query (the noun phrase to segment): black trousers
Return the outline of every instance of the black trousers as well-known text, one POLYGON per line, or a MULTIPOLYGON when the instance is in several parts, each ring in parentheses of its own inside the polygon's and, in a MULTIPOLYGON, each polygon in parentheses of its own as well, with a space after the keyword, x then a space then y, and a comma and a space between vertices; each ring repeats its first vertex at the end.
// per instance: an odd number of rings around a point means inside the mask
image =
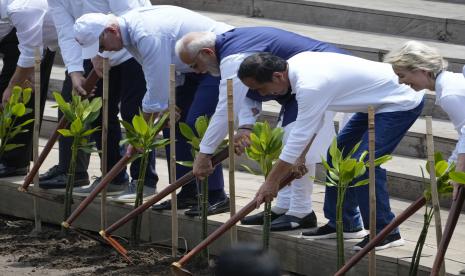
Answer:
MULTIPOLYGON (((3 55, 3 66, 0 75, 0 90, 2 95, 15 71, 19 55, 18 42, 15 28, 0 42, 0 51, 3 55)), ((8 142, 12 144, 24 144, 25 146, 7 152, 1 157, 0 162, 6 164, 4 165, 18 168, 28 166, 32 158, 32 149, 33 123, 24 128, 29 130, 28 132, 19 134, 8 142)), ((40 95, 41 121, 47 95, 51 70, 54 62, 55 52, 46 49, 43 54, 41 66, 41 72, 40 80, 41 82, 40 95)), ((18 119, 17 124, 20 124, 25 121, 34 118, 34 111, 18 119)), ((33 109, 34 107, 34 96, 26 107, 33 109)))

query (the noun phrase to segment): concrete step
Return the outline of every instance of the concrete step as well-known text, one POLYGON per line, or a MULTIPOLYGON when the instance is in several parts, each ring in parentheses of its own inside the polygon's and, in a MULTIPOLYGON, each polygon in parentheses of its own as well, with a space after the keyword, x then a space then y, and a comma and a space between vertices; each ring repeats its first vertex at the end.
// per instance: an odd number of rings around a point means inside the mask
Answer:
POLYGON ((293 22, 343 28, 371 32, 422 38, 426 39, 451 42, 460 44, 465 43, 465 6, 455 3, 450 3, 421 0, 393 0, 389 1, 377 0, 369 1, 369 5, 363 0, 246 0, 235 1, 213 0, 152 0, 152 4, 168 4, 181 6, 192 9, 217 12, 241 14, 249 16, 290 21, 293 22))

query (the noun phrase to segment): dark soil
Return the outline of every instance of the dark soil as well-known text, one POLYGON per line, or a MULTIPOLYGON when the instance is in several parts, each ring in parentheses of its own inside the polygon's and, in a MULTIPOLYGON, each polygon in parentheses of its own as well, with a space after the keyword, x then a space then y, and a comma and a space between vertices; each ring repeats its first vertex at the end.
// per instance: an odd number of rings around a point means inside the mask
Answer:
MULTIPOLYGON (((113 248, 70 231, 65 235, 61 233, 61 229, 53 225, 43 225, 41 233, 31 234, 34 228, 34 222, 0 215, 0 275, 7 275, 171 275, 170 266, 174 260, 171 256, 171 249, 153 245, 143 245, 132 248, 123 242, 123 246, 128 249, 128 253, 134 264, 128 264, 113 248)), ((188 268, 195 275, 211 275, 208 269, 188 268)))

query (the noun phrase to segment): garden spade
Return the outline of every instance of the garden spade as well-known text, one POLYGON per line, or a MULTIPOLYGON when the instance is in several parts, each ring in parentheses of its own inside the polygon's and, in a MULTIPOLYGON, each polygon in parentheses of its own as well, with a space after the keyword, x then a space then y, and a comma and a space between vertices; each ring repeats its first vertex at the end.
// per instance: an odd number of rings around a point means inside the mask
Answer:
MULTIPOLYGON (((204 240, 195 247, 187 254, 184 256, 177 262, 172 263, 171 268, 172 274, 178 276, 193 275, 183 267, 190 259, 214 241, 236 224, 239 221, 246 216, 256 208, 257 204, 255 199, 254 199, 240 210, 233 216, 218 228, 204 240)), ((291 173, 282 179, 279 185, 279 190, 286 186, 290 184, 296 177, 291 173)), ((304 159, 315 137, 314 134, 310 141, 302 153, 299 159, 304 159)))

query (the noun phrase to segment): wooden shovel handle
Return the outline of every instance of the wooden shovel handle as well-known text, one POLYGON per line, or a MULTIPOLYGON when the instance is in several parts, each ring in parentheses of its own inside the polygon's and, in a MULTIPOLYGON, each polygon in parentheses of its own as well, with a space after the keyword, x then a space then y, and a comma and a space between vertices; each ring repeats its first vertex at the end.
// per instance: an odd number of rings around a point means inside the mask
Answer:
POLYGON ((457 198, 453 201, 451 207, 449 211, 449 215, 445 226, 443 236, 439 245, 436 257, 435 258, 431 273, 430 275, 435 276, 439 274, 444 258, 446 252, 460 215, 465 199, 465 188, 463 185, 459 185, 457 198))
POLYGON ((97 196, 116 176, 123 170, 130 161, 132 157, 128 155, 124 155, 101 180, 100 182, 92 191, 79 205, 62 225, 66 228, 70 226, 74 221, 85 209, 97 196))
MULTIPOLYGON (((193 171, 190 171, 175 182, 171 184, 157 194, 141 205, 107 228, 104 232, 109 235, 116 230, 133 218, 140 214, 153 205, 177 189, 187 184, 194 179, 193 171)), ((220 163, 228 157, 228 148, 226 147, 212 157, 212 166, 214 167, 220 163)))
POLYGON ((341 276, 348 272, 351 268, 357 264, 368 252, 375 248, 375 246, 381 242, 397 227, 411 216, 422 207, 426 204, 426 200, 424 196, 421 196, 406 209, 400 214, 393 219, 380 233, 376 235, 374 239, 370 240, 368 244, 361 250, 351 257, 347 263, 340 269, 335 273, 335 276, 341 276))
MULTIPOLYGON (((62 116, 57 125, 52 135, 47 142, 45 146, 39 156, 37 162, 33 166, 25 178, 23 183, 19 190, 22 191, 27 191, 28 187, 32 182, 35 176, 38 172, 41 166, 50 152, 60 135, 59 131, 57 130, 65 128, 68 126, 68 122, 66 121, 65 116, 62 116)), ((94 70, 92 70, 87 77, 83 88, 89 92, 94 88, 99 79, 98 76, 94 70)))

